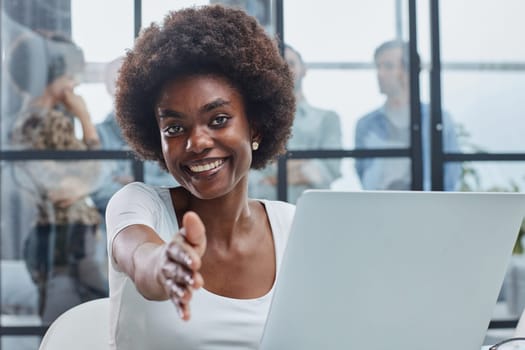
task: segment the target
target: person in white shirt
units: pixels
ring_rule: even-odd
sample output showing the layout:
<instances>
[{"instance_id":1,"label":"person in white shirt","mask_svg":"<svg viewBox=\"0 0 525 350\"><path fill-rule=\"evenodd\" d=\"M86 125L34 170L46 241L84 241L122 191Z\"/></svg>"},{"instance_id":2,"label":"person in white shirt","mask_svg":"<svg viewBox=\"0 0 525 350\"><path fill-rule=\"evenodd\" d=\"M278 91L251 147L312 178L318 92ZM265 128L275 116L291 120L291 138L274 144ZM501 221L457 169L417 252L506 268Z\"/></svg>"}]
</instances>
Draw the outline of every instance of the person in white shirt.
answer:
<instances>
[{"instance_id":1,"label":"person in white shirt","mask_svg":"<svg viewBox=\"0 0 525 350\"><path fill-rule=\"evenodd\" d=\"M110 296L110 344L113 349L257 349L259 344L295 208L286 202L248 199L248 177L250 169L261 168L284 151L293 121L295 106L292 75L277 46L255 19L242 11L217 5L211 5L170 12L161 25L153 24L143 31L124 60L117 83L116 116L128 143L142 159L156 161L172 175L180 187L160 188L136 182L126 185L110 199L106 213L108 239Z\"/></svg>"}]
</instances>

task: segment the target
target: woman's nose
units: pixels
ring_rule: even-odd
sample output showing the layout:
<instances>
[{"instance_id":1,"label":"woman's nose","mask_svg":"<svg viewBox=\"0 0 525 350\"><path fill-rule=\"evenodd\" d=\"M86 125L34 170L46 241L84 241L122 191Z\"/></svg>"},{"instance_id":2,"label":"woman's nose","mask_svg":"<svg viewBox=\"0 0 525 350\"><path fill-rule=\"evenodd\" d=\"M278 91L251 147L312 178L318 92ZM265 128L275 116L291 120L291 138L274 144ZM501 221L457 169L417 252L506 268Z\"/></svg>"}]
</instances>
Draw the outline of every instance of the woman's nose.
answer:
<instances>
[{"instance_id":1,"label":"woman's nose","mask_svg":"<svg viewBox=\"0 0 525 350\"><path fill-rule=\"evenodd\" d=\"M213 141L211 137L207 131L202 127L193 128L186 141L185 150L188 152L201 153L207 149L211 148L213 145Z\"/></svg>"}]
</instances>

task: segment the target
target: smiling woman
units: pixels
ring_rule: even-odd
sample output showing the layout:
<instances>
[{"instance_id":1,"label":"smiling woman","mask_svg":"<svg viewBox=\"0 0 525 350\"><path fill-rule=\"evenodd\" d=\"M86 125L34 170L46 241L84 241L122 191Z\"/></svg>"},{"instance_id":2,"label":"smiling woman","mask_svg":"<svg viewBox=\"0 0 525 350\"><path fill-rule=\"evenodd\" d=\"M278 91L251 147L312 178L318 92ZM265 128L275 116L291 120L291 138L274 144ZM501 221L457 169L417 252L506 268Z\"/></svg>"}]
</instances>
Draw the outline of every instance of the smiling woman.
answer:
<instances>
[{"instance_id":1,"label":"smiling woman","mask_svg":"<svg viewBox=\"0 0 525 350\"><path fill-rule=\"evenodd\" d=\"M171 12L161 26L152 25L143 32L124 61L117 84L117 116L126 138L141 158L158 161L181 185L175 188L157 188L138 183L128 184L112 198L107 208L107 226L110 261L111 343L113 349L257 349L259 343L295 207L285 202L252 200L247 195L249 169L263 167L283 151L290 133L295 107L292 78L288 67L280 55L277 45L254 19L242 11L214 5Z\"/></svg>"},{"instance_id":2,"label":"smiling woman","mask_svg":"<svg viewBox=\"0 0 525 350\"><path fill-rule=\"evenodd\" d=\"M161 89L160 98L157 104L157 116L161 133L161 141L164 160L169 171L181 185L200 198L212 198L226 194L235 190L243 191L252 160L251 142L260 142L261 135L249 125L242 96L225 78L210 75L198 76L185 77L169 82Z\"/></svg>"}]
</instances>

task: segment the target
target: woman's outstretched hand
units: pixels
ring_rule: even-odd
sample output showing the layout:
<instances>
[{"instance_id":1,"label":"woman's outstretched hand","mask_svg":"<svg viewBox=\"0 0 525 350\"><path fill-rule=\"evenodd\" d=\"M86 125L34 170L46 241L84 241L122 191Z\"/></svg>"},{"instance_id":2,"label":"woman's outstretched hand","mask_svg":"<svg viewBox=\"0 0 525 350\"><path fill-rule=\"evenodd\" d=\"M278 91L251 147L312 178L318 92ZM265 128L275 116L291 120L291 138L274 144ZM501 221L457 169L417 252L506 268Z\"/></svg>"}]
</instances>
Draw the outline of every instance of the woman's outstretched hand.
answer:
<instances>
[{"instance_id":1,"label":"woman's outstretched hand","mask_svg":"<svg viewBox=\"0 0 525 350\"><path fill-rule=\"evenodd\" d=\"M206 241L205 228L199 216L193 212L187 212L182 219L182 228L175 236L172 241L167 244L161 260L159 277L160 281L169 297L177 309L182 320L190 320L190 309L189 304L192 297L192 291L203 286L204 282L199 270L201 266L201 258L206 248Z\"/></svg>"}]
</instances>

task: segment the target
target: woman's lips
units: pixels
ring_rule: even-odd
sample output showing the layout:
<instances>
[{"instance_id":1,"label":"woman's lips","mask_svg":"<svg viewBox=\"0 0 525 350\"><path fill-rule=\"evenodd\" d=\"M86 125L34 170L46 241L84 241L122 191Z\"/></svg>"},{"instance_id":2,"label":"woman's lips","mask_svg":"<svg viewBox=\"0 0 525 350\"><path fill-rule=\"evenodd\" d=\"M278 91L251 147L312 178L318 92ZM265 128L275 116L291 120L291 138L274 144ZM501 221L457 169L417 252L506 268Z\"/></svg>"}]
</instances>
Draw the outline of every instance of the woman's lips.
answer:
<instances>
[{"instance_id":1,"label":"woman's lips","mask_svg":"<svg viewBox=\"0 0 525 350\"><path fill-rule=\"evenodd\" d=\"M221 166L226 161L223 159L220 159L212 161L209 162L190 165L187 166L191 172L198 174L201 173L212 170Z\"/></svg>"}]
</instances>

